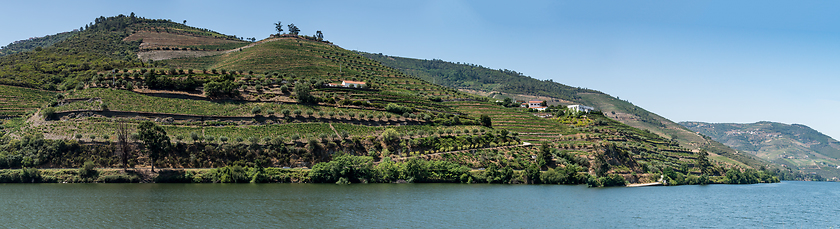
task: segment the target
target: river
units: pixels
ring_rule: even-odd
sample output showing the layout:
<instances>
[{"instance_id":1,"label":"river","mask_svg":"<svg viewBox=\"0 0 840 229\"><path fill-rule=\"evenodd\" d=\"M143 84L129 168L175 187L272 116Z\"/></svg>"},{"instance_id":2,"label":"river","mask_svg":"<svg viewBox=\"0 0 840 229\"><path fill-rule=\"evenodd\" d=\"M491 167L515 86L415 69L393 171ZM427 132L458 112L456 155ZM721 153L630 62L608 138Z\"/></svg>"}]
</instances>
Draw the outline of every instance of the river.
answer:
<instances>
[{"instance_id":1,"label":"river","mask_svg":"<svg viewBox=\"0 0 840 229\"><path fill-rule=\"evenodd\" d=\"M568 228L669 228L678 227L701 228L824 228L840 226L840 183L820 182L784 182L772 184L657 187L640 187L588 188L584 186L545 185L453 184L357 184L342 186L331 184L0 184L0 228L65 228L69 227L146 228L209 228L260 228L271 227L294 228Z\"/></svg>"}]
</instances>

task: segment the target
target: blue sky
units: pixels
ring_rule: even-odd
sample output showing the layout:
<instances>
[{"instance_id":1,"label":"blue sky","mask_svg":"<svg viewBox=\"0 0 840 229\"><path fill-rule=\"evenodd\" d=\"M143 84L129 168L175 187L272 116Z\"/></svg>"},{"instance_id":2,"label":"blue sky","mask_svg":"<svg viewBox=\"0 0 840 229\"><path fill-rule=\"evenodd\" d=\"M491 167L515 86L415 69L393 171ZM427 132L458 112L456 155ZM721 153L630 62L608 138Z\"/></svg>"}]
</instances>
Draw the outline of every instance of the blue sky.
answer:
<instances>
[{"instance_id":1,"label":"blue sky","mask_svg":"<svg viewBox=\"0 0 840 229\"><path fill-rule=\"evenodd\" d=\"M676 3L648 1L423 1L247 1L148 1L22 1L2 3L4 11L0 16L0 44L74 29L92 21L95 17L134 13L142 17L187 20L187 24L237 36L263 38L273 32L273 23L279 20L285 24L294 23L307 35L321 29L327 39L347 49L426 59L436 59L477 64L496 69L511 69L539 79L549 79L569 85L599 90L628 101L675 121L740 122L772 121L804 124L836 138L840 136L840 76L840 2L832 1L680 1Z\"/></svg>"}]
</instances>

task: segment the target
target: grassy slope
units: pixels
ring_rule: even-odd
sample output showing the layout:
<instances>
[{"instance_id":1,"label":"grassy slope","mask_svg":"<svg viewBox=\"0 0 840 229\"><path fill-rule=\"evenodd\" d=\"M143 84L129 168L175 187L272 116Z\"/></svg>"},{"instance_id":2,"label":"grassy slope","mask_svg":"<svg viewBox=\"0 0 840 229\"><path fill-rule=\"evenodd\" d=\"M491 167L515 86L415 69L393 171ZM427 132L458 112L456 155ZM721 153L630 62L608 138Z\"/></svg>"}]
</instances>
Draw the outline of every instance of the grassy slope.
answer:
<instances>
[{"instance_id":1,"label":"grassy slope","mask_svg":"<svg viewBox=\"0 0 840 229\"><path fill-rule=\"evenodd\" d=\"M191 27L165 20L155 20L122 16L103 18L87 30L76 32L62 33L9 46L9 50L4 49L0 58L0 84L44 89L52 91L70 89L92 78L95 74L113 69L132 68L146 65L136 60L136 53L139 49L140 41L126 40L134 31L155 29L193 36L199 36L236 43L245 43L229 36L208 30ZM44 98L48 92L26 92L5 87L1 90L14 90L0 96L1 110L0 115L18 115L43 105L50 98ZM31 51L36 47L42 47L42 51Z\"/></svg>"},{"instance_id":2,"label":"grassy slope","mask_svg":"<svg viewBox=\"0 0 840 229\"><path fill-rule=\"evenodd\" d=\"M224 38L230 39L230 36L224 35L211 31L191 27L165 20L156 20L121 16L97 19L97 23L83 31L71 33L68 37L48 47L44 47L41 51L26 51L0 57L0 83L8 85L14 85L52 90L61 90L65 88L73 88L80 82L88 80L95 74L116 69L137 67L147 65L137 60L137 55L141 42L137 40L125 40L133 33L139 30L160 29L196 36L204 36Z\"/></svg>"},{"instance_id":3,"label":"grassy slope","mask_svg":"<svg viewBox=\"0 0 840 229\"><path fill-rule=\"evenodd\" d=\"M332 95L345 99L370 101L374 103L394 103L416 108L420 111L456 112L444 103L428 101L433 97L449 99L469 99L475 96L452 90L402 75L397 71L381 66L354 53L329 44L292 38L282 38L223 55L209 57L176 59L164 61L169 66L181 69L221 69L267 73L283 73L274 79L278 81L315 80L325 80L329 82L339 82L345 79L359 80L378 85L376 91L364 91L335 88L315 89L312 94L321 97ZM193 100L150 96L134 92L101 88L88 88L68 95L67 99L80 99L97 98L108 105L109 110L212 116L253 116L252 111L257 106L264 111L273 110L279 117L282 110L302 110L301 117L313 117L334 122L362 122L386 120L397 123L407 120L401 117L386 117L394 114L374 109L351 109L333 106L286 104L274 102L220 101ZM320 135L347 132L352 136L368 136L382 131L385 127L351 125L337 123L331 128L313 128L324 124L314 123L285 123L235 127L193 126L167 127L173 137L187 135L192 132L200 132L209 136L223 136L248 138L250 134L259 138L283 136L288 139L292 134L299 134L303 138L316 138ZM63 138L71 138L76 134L81 134L83 140L89 140L91 135L99 136L100 141L103 135L113 136L115 126L107 120L93 118L64 123L55 122L38 128L39 131L52 133ZM59 106L56 111L93 110L100 110L100 102L83 100ZM439 129L472 129L476 127L406 127L396 127L406 133L419 130L432 131ZM246 77L261 81L265 78L261 75L237 76L238 81L247 81ZM320 112L337 114L333 119L324 119ZM216 77L215 75L193 74L198 78ZM292 88L294 83L285 84ZM278 96L288 97L289 93ZM315 112L311 116L307 111Z\"/></svg>"},{"instance_id":4,"label":"grassy slope","mask_svg":"<svg viewBox=\"0 0 840 229\"><path fill-rule=\"evenodd\" d=\"M677 141L684 147L692 149L702 149L722 155L737 158L740 162L755 168L768 164L760 159L744 155L734 155L735 151L724 145L704 138L676 123L649 111L601 92L573 87L550 81L540 81L510 70L494 70L475 65L459 64L437 60L423 60L366 53L360 53L364 56L380 62L384 65L398 69L406 73L431 81L439 82L445 86L475 90L486 93L491 91L504 96L509 96L525 94L537 96L546 96L560 100L560 105L581 104L592 106L602 111L607 116L630 126L646 130ZM514 86L502 86L511 81Z\"/></svg>"}]
</instances>

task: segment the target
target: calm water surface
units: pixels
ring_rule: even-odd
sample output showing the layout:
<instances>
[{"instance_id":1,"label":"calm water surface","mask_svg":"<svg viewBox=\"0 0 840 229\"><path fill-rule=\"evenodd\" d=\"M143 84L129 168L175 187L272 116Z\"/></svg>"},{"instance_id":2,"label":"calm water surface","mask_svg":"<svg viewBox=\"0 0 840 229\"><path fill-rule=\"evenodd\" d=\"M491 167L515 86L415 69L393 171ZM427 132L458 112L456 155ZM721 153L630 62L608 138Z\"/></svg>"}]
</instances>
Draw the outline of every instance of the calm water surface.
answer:
<instances>
[{"instance_id":1,"label":"calm water surface","mask_svg":"<svg viewBox=\"0 0 840 229\"><path fill-rule=\"evenodd\" d=\"M254 227L313 228L594 228L686 227L695 228L836 228L840 225L840 183L816 182L785 182L776 184L619 188L588 188L581 186L538 185L428 184L357 184L346 186L323 184L0 184L0 228L63 228L71 227L120 228L159 227L215 228Z\"/></svg>"}]
</instances>

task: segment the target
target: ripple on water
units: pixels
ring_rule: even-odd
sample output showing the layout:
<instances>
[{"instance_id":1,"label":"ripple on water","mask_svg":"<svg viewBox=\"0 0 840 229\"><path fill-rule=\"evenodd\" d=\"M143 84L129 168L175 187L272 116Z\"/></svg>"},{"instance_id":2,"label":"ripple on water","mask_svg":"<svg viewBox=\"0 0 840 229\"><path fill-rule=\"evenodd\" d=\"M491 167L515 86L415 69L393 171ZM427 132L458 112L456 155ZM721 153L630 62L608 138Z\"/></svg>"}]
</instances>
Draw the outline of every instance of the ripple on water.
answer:
<instances>
[{"instance_id":1,"label":"ripple on water","mask_svg":"<svg viewBox=\"0 0 840 229\"><path fill-rule=\"evenodd\" d=\"M785 182L777 184L618 188L588 188L584 186L453 184L376 184L340 186L327 184L0 184L0 213L3 217L3 227L27 228L36 227L57 228L78 227L309 227L438 228L531 228L674 227L707 228L730 227L773 227L816 228L840 225L840 197L840 183L812 182Z\"/></svg>"}]
</instances>

